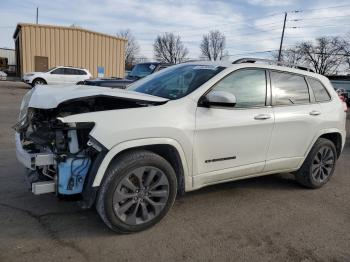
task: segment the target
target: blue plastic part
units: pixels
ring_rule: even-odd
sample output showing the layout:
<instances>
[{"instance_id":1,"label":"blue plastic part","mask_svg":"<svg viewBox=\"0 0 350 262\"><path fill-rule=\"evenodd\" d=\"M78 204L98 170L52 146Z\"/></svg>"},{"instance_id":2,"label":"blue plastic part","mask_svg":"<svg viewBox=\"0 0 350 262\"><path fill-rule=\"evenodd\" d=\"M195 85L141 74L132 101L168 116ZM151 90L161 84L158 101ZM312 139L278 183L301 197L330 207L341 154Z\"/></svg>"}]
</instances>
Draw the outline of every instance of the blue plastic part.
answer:
<instances>
[{"instance_id":1,"label":"blue plastic part","mask_svg":"<svg viewBox=\"0 0 350 262\"><path fill-rule=\"evenodd\" d=\"M85 179L89 169L91 162L90 158L86 157L78 157L76 158L69 158L64 162L60 162L58 165L58 193L65 195L69 195L78 194L82 192Z\"/></svg>"}]
</instances>

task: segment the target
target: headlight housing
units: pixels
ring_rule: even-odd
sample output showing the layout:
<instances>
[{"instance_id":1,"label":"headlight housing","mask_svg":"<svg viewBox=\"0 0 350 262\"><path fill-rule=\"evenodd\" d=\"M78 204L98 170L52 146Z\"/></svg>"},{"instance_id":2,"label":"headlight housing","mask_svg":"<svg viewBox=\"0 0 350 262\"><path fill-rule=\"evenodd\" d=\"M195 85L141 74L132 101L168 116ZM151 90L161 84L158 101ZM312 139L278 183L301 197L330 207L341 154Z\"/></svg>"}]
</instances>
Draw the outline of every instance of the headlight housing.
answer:
<instances>
[{"instance_id":1,"label":"headlight housing","mask_svg":"<svg viewBox=\"0 0 350 262\"><path fill-rule=\"evenodd\" d=\"M34 76L34 74L25 74L26 77Z\"/></svg>"},{"instance_id":2,"label":"headlight housing","mask_svg":"<svg viewBox=\"0 0 350 262\"><path fill-rule=\"evenodd\" d=\"M33 88L25 94L23 98L21 103L19 116L18 119L21 125L24 125L27 116L28 110L28 106L32 95L34 90L34 88Z\"/></svg>"}]
</instances>

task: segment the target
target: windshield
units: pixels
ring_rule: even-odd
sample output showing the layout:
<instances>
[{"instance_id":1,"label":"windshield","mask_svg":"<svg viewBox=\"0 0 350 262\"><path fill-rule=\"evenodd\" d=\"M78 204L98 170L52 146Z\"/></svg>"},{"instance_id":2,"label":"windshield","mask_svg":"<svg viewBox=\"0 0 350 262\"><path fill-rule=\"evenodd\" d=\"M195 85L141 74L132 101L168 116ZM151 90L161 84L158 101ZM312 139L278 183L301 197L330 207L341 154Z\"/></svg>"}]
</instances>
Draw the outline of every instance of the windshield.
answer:
<instances>
[{"instance_id":1,"label":"windshield","mask_svg":"<svg viewBox=\"0 0 350 262\"><path fill-rule=\"evenodd\" d=\"M136 64L128 75L128 77L134 77L141 78L146 76L152 73L156 67L156 64Z\"/></svg>"},{"instance_id":2,"label":"windshield","mask_svg":"<svg viewBox=\"0 0 350 262\"><path fill-rule=\"evenodd\" d=\"M180 66L171 67L144 79L143 81L137 82L129 87L128 90L144 93L169 99L173 100L178 99L187 95L195 90L214 76L223 70L226 67L207 65L202 65L184 64Z\"/></svg>"}]
</instances>

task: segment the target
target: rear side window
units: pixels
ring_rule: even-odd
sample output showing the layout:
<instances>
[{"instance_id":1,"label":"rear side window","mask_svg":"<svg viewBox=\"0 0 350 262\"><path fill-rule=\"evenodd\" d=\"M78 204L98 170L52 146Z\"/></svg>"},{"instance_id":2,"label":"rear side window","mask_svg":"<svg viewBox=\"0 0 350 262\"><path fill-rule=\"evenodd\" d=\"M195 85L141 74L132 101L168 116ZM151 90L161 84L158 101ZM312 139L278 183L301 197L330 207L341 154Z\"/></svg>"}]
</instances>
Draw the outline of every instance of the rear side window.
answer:
<instances>
[{"instance_id":1,"label":"rear side window","mask_svg":"<svg viewBox=\"0 0 350 262\"><path fill-rule=\"evenodd\" d=\"M328 92L321 82L317 80L312 78L308 78L307 80L314 93L315 99L318 102L328 101L330 100L330 96Z\"/></svg>"},{"instance_id":2,"label":"rear side window","mask_svg":"<svg viewBox=\"0 0 350 262\"><path fill-rule=\"evenodd\" d=\"M235 107L241 107L239 108L250 107L258 107L265 106L266 102L266 75L265 70L255 69L247 69L245 70L239 70L232 73L216 84L213 88L213 90L218 91L224 91L229 92L235 95L237 102Z\"/></svg>"},{"instance_id":3,"label":"rear side window","mask_svg":"<svg viewBox=\"0 0 350 262\"><path fill-rule=\"evenodd\" d=\"M301 104L310 103L310 98L309 94L308 87L304 78L304 77L292 74L287 73L275 72L271 72L271 78L272 90L276 105L286 105Z\"/></svg>"}]
</instances>

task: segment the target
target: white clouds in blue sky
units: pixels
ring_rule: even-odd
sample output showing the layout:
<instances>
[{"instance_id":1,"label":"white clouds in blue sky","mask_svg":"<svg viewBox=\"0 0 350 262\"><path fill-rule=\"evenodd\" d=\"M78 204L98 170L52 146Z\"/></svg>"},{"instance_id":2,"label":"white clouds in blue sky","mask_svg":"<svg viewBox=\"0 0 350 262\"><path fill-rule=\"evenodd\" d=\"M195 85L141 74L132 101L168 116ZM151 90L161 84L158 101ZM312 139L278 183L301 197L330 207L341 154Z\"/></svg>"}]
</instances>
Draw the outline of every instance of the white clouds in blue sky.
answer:
<instances>
[{"instance_id":1,"label":"white clouds in blue sky","mask_svg":"<svg viewBox=\"0 0 350 262\"><path fill-rule=\"evenodd\" d=\"M298 13L290 12L287 24L285 45L287 46L301 40L311 40L318 36L339 34L344 35L350 28L350 2L346 0L337 0L329 1L323 0L313 1L291 0L239 0L235 1L187 0L104 0L100 1L84 0L58 0L54 1L36 0L15 0L11 1L1 0L0 17L0 47L14 47L12 36L17 22L35 23L36 6L39 6L39 22L43 24L49 24L68 25L75 24L84 28L110 34L115 34L120 30L129 28L140 43L141 49L140 55L152 58L153 54L152 44L155 37L164 32L173 32L180 35L190 52L191 58L199 58L199 45L202 35L213 29L217 29L225 33L227 40L227 49L231 55L245 53L250 56L249 52L256 51L274 50L278 48L284 11L306 10ZM326 7L341 6L336 8L328 8Z\"/></svg>"}]
</instances>

